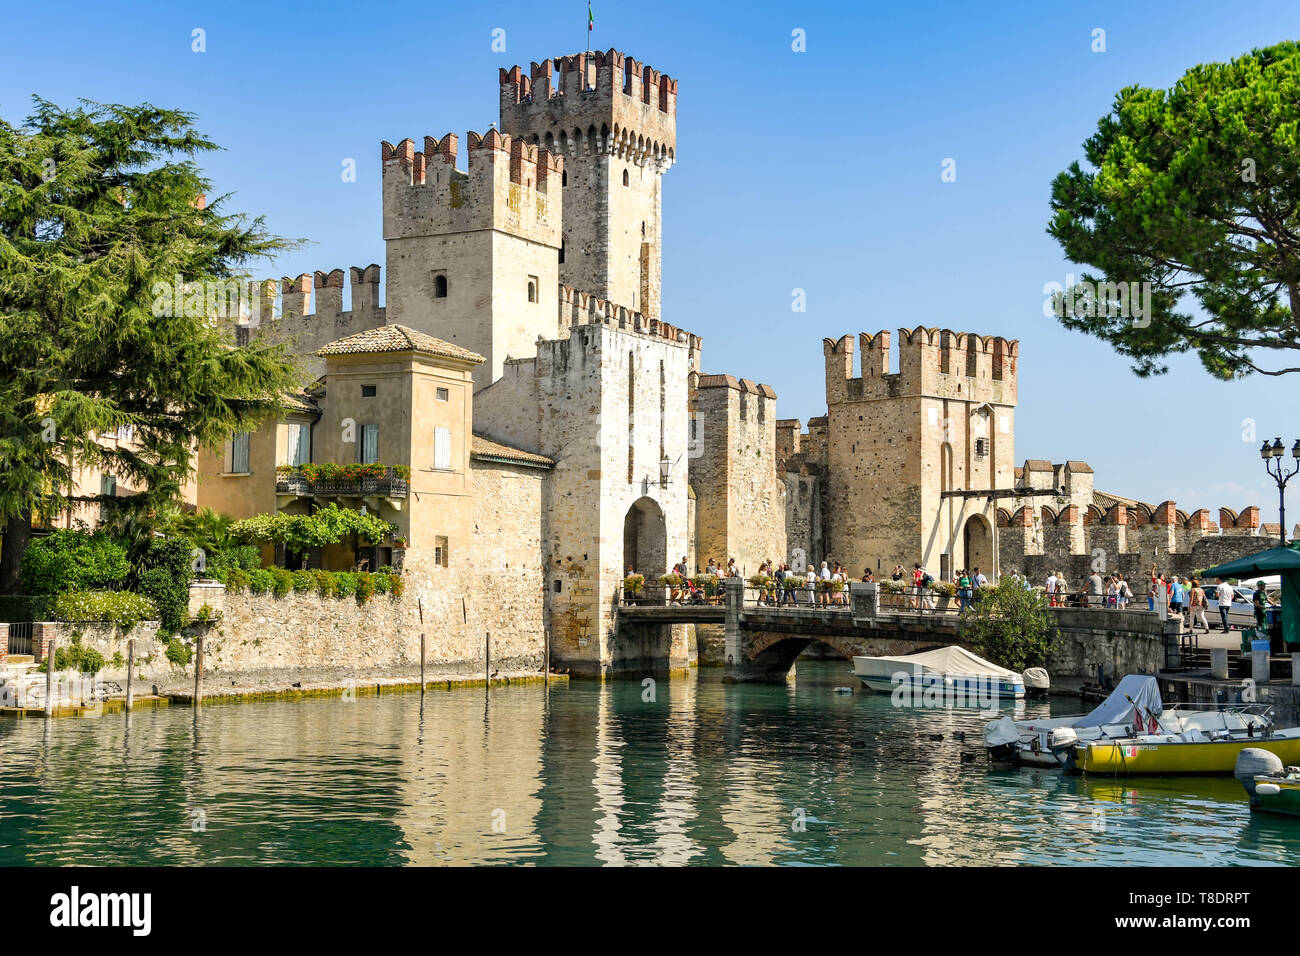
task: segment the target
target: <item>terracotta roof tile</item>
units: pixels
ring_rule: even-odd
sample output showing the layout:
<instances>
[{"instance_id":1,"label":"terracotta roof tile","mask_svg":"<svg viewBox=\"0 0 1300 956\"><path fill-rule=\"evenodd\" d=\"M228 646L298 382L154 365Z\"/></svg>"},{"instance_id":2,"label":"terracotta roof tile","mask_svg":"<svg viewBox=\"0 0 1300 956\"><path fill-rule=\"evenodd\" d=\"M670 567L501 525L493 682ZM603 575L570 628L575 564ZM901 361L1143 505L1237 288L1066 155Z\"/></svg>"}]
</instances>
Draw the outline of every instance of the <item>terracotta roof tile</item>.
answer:
<instances>
[{"instance_id":1,"label":"terracotta roof tile","mask_svg":"<svg viewBox=\"0 0 1300 956\"><path fill-rule=\"evenodd\" d=\"M317 351L317 356L415 351L477 364L485 361L484 357L467 349L401 325L388 325L363 331L329 343Z\"/></svg>"},{"instance_id":2,"label":"terracotta roof tile","mask_svg":"<svg viewBox=\"0 0 1300 956\"><path fill-rule=\"evenodd\" d=\"M541 455L521 450L495 441L478 433L473 433L471 444L471 457L483 460L501 460L547 468L554 467L554 460Z\"/></svg>"}]
</instances>

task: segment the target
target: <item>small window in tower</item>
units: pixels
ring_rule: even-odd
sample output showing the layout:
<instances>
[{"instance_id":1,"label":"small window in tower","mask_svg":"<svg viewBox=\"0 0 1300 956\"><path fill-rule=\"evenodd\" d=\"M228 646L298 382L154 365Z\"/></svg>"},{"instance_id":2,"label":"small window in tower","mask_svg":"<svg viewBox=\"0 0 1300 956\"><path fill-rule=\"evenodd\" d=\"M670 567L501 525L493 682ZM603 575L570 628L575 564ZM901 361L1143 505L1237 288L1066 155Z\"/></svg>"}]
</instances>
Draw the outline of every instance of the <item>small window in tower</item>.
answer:
<instances>
[{"instance_id":1,"label":"small window in tower","mask_svg":"<svg viewBox=\"0 0 1300 956\"><path fill-rule=\"evenodd\" d=\"M530 276L528 281L527 288L528 300L530 303L534 303L538 301L537 289L538 283L537 277Z\"/></svg>"},{"instance_id":2,"label":"small window in tower","mask_svg":"<svg viewBox=\"0 0 1300 956\"><path fill-rule=\"evenodd\" d=\"M644 220L641 224L641 233L644 240L646 233L646 224Z\"/></svg>"},{"instance_id":3,"label":"small window in tower","mask_svg":"<svg viewBox=\"0 0 1300 956\"><path fill-rule=\"evenodd\" d=\"M434 296L437 298L443 298L447 297L447 291L448 285L446 276L440 274L435 277L434 286Z\"/></svg>"},{"instance_id":4,"label":"small window in tower","mask_svg":"<svg viewBox=\"0 0 1300 956\"><path fill-rule=\"evenodd\" d=\"M626 170L624 170L622 176L624 187L629 186L630 182L629 172Z\"/></svg>"},{"instance_id":5,"label":"small window in tower","mask_svg":"<svg viewBox=\"0 0 1300 956\"><path fill-rule=\"evenodd\" d=\"M449 391L447 388L439 387L436 390L436 400L444 402L449 400Z\"/></svg>"},{"instance_id":6,"label":"small window in tower","mask_svg":"<svg viewBox=\"0 0 1300 956\"><path fill-rule=\"evenodd\" d=\"M562 187L567 187L567 170L562 171Z\"/></svg>"},{"instance_id":7,"label":"small window in tower","mask_svg":"<svg viewBox=\"0 0 1300 956\"><path fill-rule=\"evenodd\" d=\"M984 438L976 438L974 444L974 454L977 459L982 459L986 457L988 453L988 439Z\"/></svg>"},{"instance_id":8,"label":"small window in tower","mask_svg":"<svg viewBox=\"0 0 1300 956\"><path fill-rule=\"evenodd\" d=\"M566 251L567 240L563 239L561 245L559 252L559 261L562 265L565 261L565 257Z\"/></svg>"},{"instance_id":9,"label":"small window in tower","mask_svg":"<svg viewBox=\"0 0 1300 956\"><path fill-rule=\"evenodd\" d=\"M361 387L361 397L365 398L376 397L377 391L377 386L373 385L367 385L363 384Z\"/></svg>"}]
</instances>

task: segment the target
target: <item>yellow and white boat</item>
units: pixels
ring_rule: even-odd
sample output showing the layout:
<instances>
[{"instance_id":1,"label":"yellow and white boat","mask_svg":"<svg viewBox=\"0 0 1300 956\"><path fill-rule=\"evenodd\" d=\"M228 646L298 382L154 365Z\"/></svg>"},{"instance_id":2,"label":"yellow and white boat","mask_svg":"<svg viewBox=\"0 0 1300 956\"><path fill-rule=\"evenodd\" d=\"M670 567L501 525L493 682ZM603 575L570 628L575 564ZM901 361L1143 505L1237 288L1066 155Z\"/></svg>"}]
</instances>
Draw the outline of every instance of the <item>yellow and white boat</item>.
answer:
<instances>
[{"instance_id":1,"label":"yellow and white boat","mask_svg":"<svg viewBox=\"0 0 1300 956\"><path fill-rule=\"evenodd\" d=\"M1253 748L1273 753L1286 765L1300 764L1300 728L1284 728L1250 734L1236 730L1204 731L1193 729L1182 733L1143 735L1081 742L1075 749L1071 769L1088 773L1116 775L1217 774L1231 775L1242 749Z\"/></svg>"}]
</instances>

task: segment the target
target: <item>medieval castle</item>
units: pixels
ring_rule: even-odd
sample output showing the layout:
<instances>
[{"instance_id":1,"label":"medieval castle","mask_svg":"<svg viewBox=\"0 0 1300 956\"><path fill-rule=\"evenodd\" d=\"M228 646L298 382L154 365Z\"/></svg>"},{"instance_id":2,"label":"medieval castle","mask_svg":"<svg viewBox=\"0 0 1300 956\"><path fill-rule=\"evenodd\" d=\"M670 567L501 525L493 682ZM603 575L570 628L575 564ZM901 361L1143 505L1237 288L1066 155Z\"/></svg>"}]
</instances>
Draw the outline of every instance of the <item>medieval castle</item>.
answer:
<instances>
[{"instance_id":1,"label":"medieval castle","mask_svg":"<svg viewBox=\"0 0 1300 956\"><path fill-rule=\"evenodd\" d=\"M702 339L664 319L661 302L663 178L676 160L677 81L613 49L501 70L499 129L381 144L386 296L380 306L380 266L351 269L351 309L344 311L342 270L281 280L258 284L254 312L236 333L288 342L317 378L283 420L204 455L196 502L241 518L263 510L310 510L329 497L377 512L400 529L390 546L365 550L372 567L400 562L425 607L453 639L479 629L549 635L551 658L575 670L602 673L651 653L613 634L613 603L629 567L654 581L684 555L692 567L732 557L751 574L766 558L803 566L827 559L844 563L854 576L920 560L938 577L977 565L991 577L1014 569L1040 578L1055 566L1076 577L1099 560L1135 573L1153 562L1182 573L1259 543L1259 510L1182 513L1170 502L1153 506L1097 491L1087 464L1014 460L1017 341L926 328L888 332L825 341L827 415L807 421L777 420L773 388L727 374L701 373ZM286 473L305 462L405 465L411 477L351 490L303 489ZM671 637L673 660L693 656L682 625ZM344 567L361 556L327 551L308 560Z\"/></svg>"}]
</instances>

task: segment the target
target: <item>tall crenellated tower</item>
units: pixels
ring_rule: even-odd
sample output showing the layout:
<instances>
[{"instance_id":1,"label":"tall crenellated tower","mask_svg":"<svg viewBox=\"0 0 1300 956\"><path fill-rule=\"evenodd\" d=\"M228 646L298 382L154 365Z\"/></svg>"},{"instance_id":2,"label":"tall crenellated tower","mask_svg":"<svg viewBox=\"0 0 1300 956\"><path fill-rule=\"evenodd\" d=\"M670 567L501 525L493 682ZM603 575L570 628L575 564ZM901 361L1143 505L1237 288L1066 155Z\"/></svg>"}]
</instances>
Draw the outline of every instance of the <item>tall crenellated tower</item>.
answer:
<instances>
[{"instance_id":1,"label":"tall crenellated tower","mask_svg":"<svg viewBox=\"0 0 1300 956\"><path fill-rule=\"evenodd\" d=\"M828 419L829 511L827 551L832 559L845 562L856 575L865 567L888 573L896 562L910 568L918 560L935 576L947 578L955 569L978 567L992 579L996 564L997 496L989 492L1014 488L1014 412L1017 401L1017 341L920 327L899 332L898 371L890 371L890 332L861 335L860 374L854 375L854 341L850 336L824 341Z\"/></svg>"},{"instance_id":2,"label":"tall crenellated tower","mask_svg":"<svg viewBox=\"0 0 1300 956\"><path fill-rule=\"evenodd\" d=\"M651 320L660 318L662 221L661 176L675 160L675 120L677 81L612 49L532 63L528 75L518 66L500 72L500 125L504 132L561 155L565 161L563 227L559 281L577 289L632 308Z\"/></svg>"},{"instance_id":3,"label":"tall crenellated tower","mask_svg":"<svg viewBox=\"0 0 1300 956\"><path fill-rule=\"evenodd\" d=\"M387 257L386 323L405 325L483 355L487 360L473 372L477 390L500 378L505 360L534 355L537 337L554 338L559 330L556 306L561 228L560 187L564 163L554 152L492 129L483 135L467 133L467 170L456 168L460 139L450 132L440 139L425 136L423 152L410 139L380 145L383 165L383 225Z\"/></svg>"}]
</instances>

